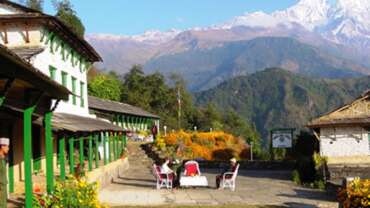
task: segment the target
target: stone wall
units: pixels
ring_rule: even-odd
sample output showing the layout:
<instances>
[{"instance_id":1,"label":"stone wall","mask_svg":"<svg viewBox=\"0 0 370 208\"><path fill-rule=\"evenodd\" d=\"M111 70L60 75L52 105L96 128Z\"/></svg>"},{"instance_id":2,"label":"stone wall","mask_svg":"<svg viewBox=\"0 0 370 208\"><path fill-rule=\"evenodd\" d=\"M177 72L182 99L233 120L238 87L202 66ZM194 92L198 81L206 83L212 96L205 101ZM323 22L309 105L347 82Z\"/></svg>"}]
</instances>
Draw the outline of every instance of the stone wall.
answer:
<instances>
[{"instance_id":1,"label":"stone wall","mask_svg":"<svg viewBox=\"0 0 370 208\"><path fill-rule=\"evenodd\" d=\"M87 175L89 182L93 182L97 181L100 185L100 188L103 188L108 185L111 184L112 180L117 178L125 172L129 167L129 163L127 158L123 159L120 159L116 161L113 162L87 173Z\"/></svg>"},{"instance_id":2,"label":"stone wall","mask_svg":"<svg viewBox=\"0 0 370 208\"><path fill-rule=\"evenodd\" d=\"M328 165L329 177L328 179L334 181L340 181L345 178L348 177L358 177L366 179L370 179L370 164L337 164L333 165Z\"/></svg>"},{"instance_id":3,"label":"stone wall","mask_svg":"<svg viewBox=\"0 0 370 208\"><path fill-rule=\"evenodd\" d=\"M293 170L295 166L295 161L264 161L256 160L254 161L239 161L240 165L240 169L249 170ZM196 161L198 162L201 169L222 169L228 165L228 161ZM158 152L152 151L152 149L150 145L144 145L143 148L147 155L154 161L159 164L165 159L161 158Z\"/></svg>"}]
</instances>

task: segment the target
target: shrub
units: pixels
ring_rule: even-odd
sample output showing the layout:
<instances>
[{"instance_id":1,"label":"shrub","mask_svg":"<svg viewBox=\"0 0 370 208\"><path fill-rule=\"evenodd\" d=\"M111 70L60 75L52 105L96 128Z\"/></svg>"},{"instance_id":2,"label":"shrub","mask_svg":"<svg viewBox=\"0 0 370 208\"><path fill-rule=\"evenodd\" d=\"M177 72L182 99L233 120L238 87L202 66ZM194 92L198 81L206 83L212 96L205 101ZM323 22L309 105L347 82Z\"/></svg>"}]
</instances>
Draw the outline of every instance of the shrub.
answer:
<instances>
[{"instance_id":1,"label":"shrub","mask_svg":"<svg viewBox=\"0 0 370 208\"><path fill-rule=\"evenodd\" d=\"M173 155L173 152L175 152L177 157L181 156L183 160L186 159L203 158L207 160L227 160L233 157L240 158L249 157L245 154L249 152L249 146L245 144L244 140L240 138L235 137L232 135L221 131L211 132L186 132L181 130L176 132L172 132L163 137L161 137L156 141L155 146L159 149L167 152L166 155Z\"/></svg>"},{"instance_id":2,"label":"shrub","mask_svg":"<svg viewBox=\"0 0 370 208\"><path fill-rule=\"evenodd\" d=\"M300 185L301 183L300 176L298 170L293 170L292 173L292 177L291 175L292 179L292 180L295 184Z\"/></svg>"},{"instance_id":3,"label":"shrub","mask_svg":"<svg viewBox=\"0 0 370 208\"><path fill-rule=\"evenodd\" d=\"M40 196L36 195L34 197L34 207L39 208L47 208L68 207L75 208L79 207L92 208L98 208L105 207L100 204L98 200L98 183L88 183L86 178L78 178L70 176L64 181L57 181L52 195L44 195Z\"/></svg>"},{"instance_id":4,"label":"shrub","mask_svg":"<svg viewBox=\"0 0 370 208\"><path fill-rule=\"evenodd\" d=\"M338 200L342 203L344 208L357 207L361 208L364 207L369 207L370 205L370 179L362 180L361 181L358 177L356 179L349 183L346 188L343 188L339 190L338 196Z\"/></svg>"}]
</instances>

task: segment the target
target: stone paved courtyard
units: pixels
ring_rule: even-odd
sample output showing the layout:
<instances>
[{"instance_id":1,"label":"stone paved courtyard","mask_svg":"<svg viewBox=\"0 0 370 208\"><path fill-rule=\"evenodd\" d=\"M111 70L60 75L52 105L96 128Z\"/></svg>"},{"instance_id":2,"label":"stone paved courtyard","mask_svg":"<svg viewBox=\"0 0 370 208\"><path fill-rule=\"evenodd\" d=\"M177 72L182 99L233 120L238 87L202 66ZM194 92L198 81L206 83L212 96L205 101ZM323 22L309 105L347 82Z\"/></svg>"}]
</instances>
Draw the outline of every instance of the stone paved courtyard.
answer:
<instances>
[{"instance_id":1,"label":"stone paved courtyard","mask_svg":"<svg viewBox=\"0 0 370 208\"><path fill-rule=\"evenodd\" d=\"M291 173L284 171L249 171L241 170L237 180L237 187L235 192L227 190L215 190L215 177L218 170L200 170L207 176L210 188L192 188L169 190L156 190L154 178L151 173L151 160L147 158L143 152L139 151L129 156L130 167L128 171L117 179L109 186L101 190L100 195L100 200L112 206L133 205L137 205L141 206L152 205L181 204L191 205L198 204L210 205L227 204L271 205L279 205L289 207L338 207L333 196L328 195L324 192L316 190L304 188L294 185L289 179ZM134 148L131 143L131 149Z\"/></svg>"}]
</instances>

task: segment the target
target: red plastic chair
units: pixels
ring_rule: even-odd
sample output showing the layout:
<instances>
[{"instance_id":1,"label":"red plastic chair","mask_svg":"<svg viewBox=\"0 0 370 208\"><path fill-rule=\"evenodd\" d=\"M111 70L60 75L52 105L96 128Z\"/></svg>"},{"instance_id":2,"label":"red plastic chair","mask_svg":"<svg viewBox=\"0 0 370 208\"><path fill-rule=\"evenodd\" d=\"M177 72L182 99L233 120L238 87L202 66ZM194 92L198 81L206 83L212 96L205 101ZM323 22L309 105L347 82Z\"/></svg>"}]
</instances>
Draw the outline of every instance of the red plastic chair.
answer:
<instances>
[{"instance_id":1,"label":"red plastic chair","mask_svg":"<svg viewBox=\"0 0 370 208\"><path fill-rule=\"evenodd\" d=\"M184 164L184 174L182 175L187 176L198 176L196 175L200 176L201 174L199 167L199 166L198 162L194 161L189 161Z\"/></svg>"}]
</instances>

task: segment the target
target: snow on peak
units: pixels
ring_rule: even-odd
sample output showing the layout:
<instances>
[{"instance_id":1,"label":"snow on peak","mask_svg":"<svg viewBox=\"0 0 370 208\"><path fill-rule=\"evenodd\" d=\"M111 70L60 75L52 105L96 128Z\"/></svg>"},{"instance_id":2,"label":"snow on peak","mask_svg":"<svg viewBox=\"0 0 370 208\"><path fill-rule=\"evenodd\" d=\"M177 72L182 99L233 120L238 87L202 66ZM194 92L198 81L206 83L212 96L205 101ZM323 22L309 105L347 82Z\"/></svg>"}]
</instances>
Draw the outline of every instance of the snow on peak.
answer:
<instances>
[{"instance_id":1,"label":"snow on peak","mask_svg":"<svg viewBox=\"0 0 370 208\"><path fill-rule=\"evenodd\" d=\"M125 41L129 40L132 41L145 43L154 45L163 43L173 39L173 38L183 31L172 29L165 32L162 32L158 30L151 30L147 31L142 34L130 36L126 35L103 34L92 34L86 35L86 39L104 40L115 41Z\"/></svg>"},{"instance_id":2,"label":"snow on peak","mask_svg":"<svg viewBox=\"0 0 370 208\"><path fill-rule=\"evenodd\" d=\"M316 27L322 25L326 23L328 19L328 12L330 7L326 0L301 0L295 5L285 10L281 11L277 11L272 14L274 17L279 19L282 21L286 21L291 22L298 23L310 30L312 30Z\"/></svg>"},{"instance_id":3,"label":"snow on peak","mask_svg":"<svg viewBox=\"0 0 370 208\"><path fill-rule=\"evenodd\" d=\"M180 30L172 29L165 32L162 32L158 30L150 30L143 33L143 34L131 36L130 38L135 41L148 43L153 44L159 44L171 40L181 32Z\"/></svg>"},{"instance_id":4,"label":"snow on peak","mask_svg":"<svg viewBox=\"0 0 370 208\"><path fill-rule=\"evenodd\" d=\"M324 29L323 29L326 35L334 36L338 36L342 38L350 39L355 38L370 38L370 0L337 0L336 5L331 8L329 16L330 16L330 20Z\"/></svg>"},{"instance_id":5,"label":"snow on peak","mask_svg":"<svg viewBox=\"0 0 370 208\"><path fill-rule=\"evenodd\" d=\"M270 27L274 27L280 24L288 25L288 26L292 23L297 23L310 30L312 30L317 26L326 23L328 15L328 12L330 7L326 0L301 0L296 4L290 7L285 10L277 11L270 14L265 13L261 11L256 12L252 13L247 13L241 16L236 17L222 25L218 26L219 28L228 29L237 26L263 27L267 28Z\"/></svg>"},{"instance_id":6,"label":"snow on peak","mask_svg":"<svg viewBox=\"0 0 370 208\"><path fill-rule=\"evenodd\" d=\"M261 27L273 27L275 26L280 22L272 16L261 11L257 11L259 12L249 13L245 13L244 15L236 17L222 25L216 26L216 28L223 29L229 29L233 27L240 26Z\"/></svg>"}]
</instances>

